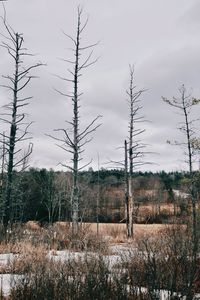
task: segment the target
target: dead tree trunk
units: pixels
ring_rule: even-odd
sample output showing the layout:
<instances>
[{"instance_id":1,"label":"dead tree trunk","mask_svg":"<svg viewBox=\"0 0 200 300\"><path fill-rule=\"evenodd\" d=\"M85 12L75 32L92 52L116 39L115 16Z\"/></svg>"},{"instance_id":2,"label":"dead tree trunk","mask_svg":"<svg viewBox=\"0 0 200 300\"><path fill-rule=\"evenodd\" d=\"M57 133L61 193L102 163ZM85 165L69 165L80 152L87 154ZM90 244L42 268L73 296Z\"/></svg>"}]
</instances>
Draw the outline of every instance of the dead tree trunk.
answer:
<instances>
[{"instance_id":1,"label":"dead tree trunk","mask_svg":"<svg viewBox=\"0 0 200 300\"><path fill-rule=\"evenodd\" d=\"M21 112L21 109L28 105L28 101L33 97L24 97L20 95L33 77L28 74L30 70L37 67L41 65L41 63L36 64L29 67L25 67L23 63L23 58L29 54L24 47L24 42L23 35L14 31L7 23L4 15L3 22L4 26L7 36L5 36L5 41L2 42L2 47L4 47L14 62L14 70L13 74L9 75L3 76L8 82L8 84L2 85L12 93L12 101L4 107L7 109L8 113L2 114L1 120L9 124L10 129L8 135L4 134L5 139L3 143L6 149L6 153L8 154L7 162L7 173L5 197L5 207L4 218L3 222L6 228L8 223L13 221L12 208L12 201L13 169L24 165L24 160L25 162L32 152L32 144L30 143L27 151L24 157L17 160L17 156L23 149L15 149L18 143L29 139L28 134L28 129L31 123L25 123L25 113Z\"/></svg>"},{"instance_id":2,"label":"dead tree trunk","mask_svg":"<svg viewBox=\"0 0 200 300\"><path fill-rule=\"evenodd\" d=\"M127 147L127 143L126 139L124 144L125 154L125 160L124 164L125 168L125 217L126 223L127 237L130 237L131 235L131 231L129 225L129 186L128 169L128 157L127 153L128 153Z\"/></svg>"},{"instance_id":3,"label":"dead tree trunk","mask_svg":"<svg viewBox=\"0 0 200 300\"><path fill-rule=\"evenodd\" d=\"M86 68L94 64L98 59L91 60L93 51L89 53L84 61L81 61L82 54L86 50L92 48L98 44L94 44L86 46L81 46L80 43L81 39L81 35L87 25L88 19L86 21L83 25L81 21L82 17L82 10L79 6L78 8L77 29L76 33L76 37L74 38L67 34L65 34L72 42L74 46L74 52L75 60L64 60L73 66L73 69L68 70L72 78L68 78L58 77L66 82L71 82L73 85L73 93L65 93L58 91L61 95L72 99L73 111L73 120L68 122L71 126L73 130L63 129L58 129L54 131L60 131L64 133L64 138L59 138L52 136L51 137L58 141L62 142L61 148L72 155L72 167L68 164L62 164L63 166L68 168L72 171L73 175L73 182L71 202L71 209L72 231L75 236L78 232L79 214L79 188L78 179L79 171L85 167L89 165L89 163L85 164L84 166L80 166L81 155L84 151L83 147L92 140L88 136L98 128L100 124L96 125L96 121L101 116L98 116L91 122L82 131L80 127L79 116L80 103L79 103L82 93L79 92L79 79L82 75L81 72Z\"/></svg>"},{"instance_id":4,"label":"dead tree trunk","mask_svg":"<svg viewBox=\"0 0 200 300\"><path fill-rule=\"evenodd\" d=\"M80 47L80 31L81 21L80 16L81 18L80 11L78 14L78 18L77 33L75 47L75 60L74 77L73 82L74 86L73 99L72 97L73 104L73 108L74 116L73 121L74 137L73 141L74 145L73 158L73 180L72 201L72 229L74 234L77 234L78 230L79 208L79 198L78 177L78 163L79 159L78 138L78 131L79 117L78 100L79 102L78 95L78 85L79 69Z\"/></svg>"},{"instance_id":5,"label":"dead tree trunk","mask_svg":"<svg viewBox=\"0 0 200 300\"><path fill-rule=\"evenodd\" d=\"M4 223L7 224L9 220L10 221L12 222L12 211L11 194L13 177L14 155L16 138L17 124L17 114L18 92L19 70L20 50L23 40L21 36L17 33L16 32L14 36L13 34L13 41L15 41L15 67L14 82L13 93L12 114L12 118L10 126L9 142L8 157L7 177L6 194L6 199L5 214Z\"/></svg>"},{"instance_id":6,"label":"dead tree trunk","mask_svg":"<svg viewBox=\"0 0 200 300\"><path fill-rule=\"evenodd\" d=\"M197 224L196 203L197 195L195 187L193 169L193 160L195 152L194 151L194 145L196 140L194 136L195 132L194 127L194 120L190 120L189 116L191 112L191 108L196 105L199 104L200 100L192 97L190 93L188 94L186 89L183 84L179 89L180 97L176 98L177 97L173 97L172 101L162 96L163 101L174 107L178 109L182 112L183 118L184 120L179 128L182 133L184 134L185 142L175 142L174 145L183 145L187 147L186 155L187 159L186 160L188 165L190 177L189 192L190 192L192 207L192 246L193 244L192 251L192 257L190 275L190 283L187 290L187 295L190 299L192 296L192 290L193 282L195 277L196 269L196 262L198 251L198 245Z\"/></svg>"},{"instance_id":7,"label":"dead tree trunk","mask_svg":"<svg viewBox=\"0 0 200 300\"><path fill-rule=\"evenodd\" d=\"M134 113L135 115L134 105L133 88L134 90L133 83L133 68L130 68L130 85L128 93L130 101L130 111L129 130L129 147L128 151L129 155L128 154L129 160L129 176L128 181L129 187L128 192L129 190L129 196L128 194L129 199L128 203L129 217L128 235L129 237L133 237L133 200L134 202L133 195L132 187L133 167L133 143L134 123Z\"/></svg>"},{"instance_id":8,"label":"dead tree trunk","mask_svg":"<svg viewBox=\"0 0 200 300\"><path fill-rule=\"evenodd\" d=\"M133 237L133 201L132 184L132 178L130 177L129 176L128 181L129 188L128 191L129 191L128 198L128 217L129 215L128 222L128 236L129 238Z\"/></svg>"},{"instance_id":9,"label":"dead tree trunk","mask_svg":"<svg viewBox=\"0 0 200 300\"><path fill-rule=\"evenodd\" d=\"M1 155L1 171L0 188L0 195L1 203L0 207L1 213L0 213L1 215L0 220L1 218L1 222L3 222L4 209L5 203L4 204L5 199L4 195L5 191L5 162L6 156L5 139L5 133L3 132L2 144Z\"/></svg>"},{"instance_id":10,"label":"dead tree trunk","mask_svg":"<svg viewBox=\"0 0 200 300\"><path fill-rule=\"evenodd\" d=\"M127 223L128 221L127 230L127 234L128 238L133 237L133 216L134 200L133 181L133 177L134 167L138 166L138 164L141 164L140 160L143 155L142 151L143 145L136 137L145 131L137 128L137 123L143 119L143 117L138 115L139 111L143 107L139 105L139 99L138 99L144 90L135 91L136 88L133 83L134 70L133 66L130 66L130 81L129 88L127 91L129 107L130 111L129 120L129 127L128 148L125 141L125 174L127 173L126 177L127 177L126 181L127 185L125 193L125 197L127 202Z\"/></svg>"}]
</instances>

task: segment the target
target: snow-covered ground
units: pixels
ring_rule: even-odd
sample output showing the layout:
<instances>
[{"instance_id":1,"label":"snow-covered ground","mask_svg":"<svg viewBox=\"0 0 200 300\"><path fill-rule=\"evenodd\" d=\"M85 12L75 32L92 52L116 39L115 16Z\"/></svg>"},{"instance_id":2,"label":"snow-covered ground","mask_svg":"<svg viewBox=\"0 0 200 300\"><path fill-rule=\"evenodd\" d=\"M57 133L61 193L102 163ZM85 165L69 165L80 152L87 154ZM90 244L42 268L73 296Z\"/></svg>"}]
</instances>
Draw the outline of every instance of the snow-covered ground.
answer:
<instances>
[{"instance_id":1,"label":"snow-covered ground","mask_svg":"<svg viewBox=\"0 0 200 300\"><path fill-rule=\"evenodd\" d=\"M102 256L103 260L108 264L109 268L113 268L116 265L124 262L124 259L128 259L135 249L131 249L126 245L111 245L110 248L110 253L112 254ZM85 255L92 258L98 254L91 252L77 252L68 250L58 251L53 250L48 252L47 256L48 258L58 262L58 261L63 262L71 260L83 260L84 262ZM12 285L23 275L5 274L0 274L0 295L8 296L10 292ZM0 254L0 267L5 267L10 265L20 254L7 253L9 254ZM161 290L163 291L159 291L160 300L169 300L169 292L165 290ZM196 294L193 300L200 300L200 294ZM142 288L145 293L147 290L146 288ZM180 300L186 300L184 297Z\"/></svg>"},{"instance_id":2,"label":"snow-covered ground","mask_svg":"<svg viewBox=\"0 0 200 300\"><path fill-rule=\"evenodd\" d=\"M0 267L5 266L12 262L17 256L16 254L11 253L8 253L4 254L0 254Z\"/></svg>"},{"instance_id":3,"label":"snow-covered ground","mask_svg":"<svg viewBox=\"0 0 200 300\"><path fill-rule=\"evenodd\" d=\"M58 251L53 250L48 252L47 257L57 262L59 262L57 261L63 262L71 260L83 260L83 262L86 254L88 256L86 257L91 257L96 256L96 253L92 252L79 252L67 250L59 251ZM8 296L10 292L10 290L12 286L17 280L20 276L21 275L7 274L0 274L0 294L1 296L2 291L4 296ZM112 253L114 249L114 252L118 252L118 254L104 255L103 258L106 263L108 263L109 267L111 268L116 264L121 262L121 258L120 254L122 250L123 249L119 246L120 247L115 246L112 251ZM7 253L5 254L0 254L0 268L8 266L8 270L9 269L9 265L16 259L19 257L19 254Z\"/></svg>"},{"instance_id":4,"label":"snow-covered ground","mask_svg":"<svg viewBox=\"0 0 200 300\"><path fill-rule=\"evenodd\" d=\"M18 280L20 275L8 274L0 274L0 294L2 297L2 292L4 296L9 296L10 292L10 290L13 284Z\"/></svg>"}]
</instances>

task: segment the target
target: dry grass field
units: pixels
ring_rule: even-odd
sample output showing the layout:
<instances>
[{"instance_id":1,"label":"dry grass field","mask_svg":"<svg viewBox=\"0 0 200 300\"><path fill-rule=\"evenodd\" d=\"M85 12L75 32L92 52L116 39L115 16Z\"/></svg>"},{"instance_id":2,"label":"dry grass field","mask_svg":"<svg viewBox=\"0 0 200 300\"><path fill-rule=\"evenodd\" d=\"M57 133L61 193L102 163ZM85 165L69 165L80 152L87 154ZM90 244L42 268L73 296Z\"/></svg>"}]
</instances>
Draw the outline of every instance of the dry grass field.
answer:
<instances>
[{"instance_id":1,"label":"dry grass field","mask_svg":"<svg viewBox=\"0 0 200 300\"><path fill-rule=\"evenodd\" d=\"M0 271L2 279L0 283L0 300L21 300L28 299L32 300L36 299L67 299L81 299L156 299L151 297L152 290L163 294L163 290L167 291L167 297L158 299L171 299L171 284L174 274L180 274L175 278L178 291L185 293L184 286L189 286L187 276L184 276L185 265L189 271L193 269L188 258L191 253L191 244L185 229L187 225L143 224L134 224L134 238L128 240L126 236L126 223L98 223L99 235L97 235L97 223L81 223L79 233L73 237L70 222L57 222L47 226L41 227L39 223L34 221L30 221L25 224L19 224L8 234L7 240L0 242ZM195 286L194 292L199 292L199 282L194 282ZM13 276L17 276L14 284L9 281ZM156 274L157 280L152 287L152 280ZM180 256L183 261L180 265ZM196 270L198 276L199 269Z\"/></svg>"},{"instance_id":2,"label":"dry grass field","mask_svg":"<svg viewBox=\"0 0 200 300\"><path fill-rule=\"evenodd\" d=\"M154 214L158 211L160 211L160 213L166 213L170 215L173 215L174 213L174 204L170 203L160 203L159 205L155 203L151 203L147 204L144 204L140 205L139 209L139 213L141 216L145 216L149 214L150 215ZM176 212L179 212L180 210L177 206L176 208Z\"/></svg>"},{"instance_id":3,"label":"dry grass field","mask_svg":"<svg viewBox=\"0 0 200 300\"><path fill-rule=\"evenodd\" d=\"M84 223L80 223L80 229L84 232L89 232L95 235L96 235L97 231L97 227L98 225L99 234L103 236L107 236L116 237L126 238L126 224L124 223L99 223L97 226L97 223L86 223L82 222ZM133 224L134 236L137 237L143 236L145 235L149 236L156 235L160 233L164 230L166 229L174 226L174 224ZM58 222L54 223L53 228L58 230L59 231L69 231L71 226L71 222L65 222L61 221L63 222ZM25 228L26 228L32 232L38 232L42 231L42 227L40 227L39 223L34 221L30 221L25 224ZM184 226L186 225L182 225L180 226Z\"/></svg>"},{"instance_id":4,"label":"dry grass field","mask_svg":"<svg viewBox=\"0 0 200 300\"><path fill-rule=\"evenodd\" d=\"M103 236L103 237L107 237L109 238L111 242L122 243L126 242L127 241L126 234L126 224L122 223L121 224L117 223L99 223L99 234ZM156 236L167 228L171 227L174 225L158 224L135 224L133 225L134 231L134 238L137 239L146 236ZM88 228L88 231L90 231L95 234L97 231L97 224L95 223L83 223L83 228Z\"/></svg>"},{"instance_id":5,"label":"dry grass field","mask_svg":"<svg viewBox=\"0 0 200 300\"><path fill-rule=\"evenodd\" d=\"M100 247L104 251L111 245L136 243L144 238L152 237L156 239L160 235L166 234L166 230L173 228L174 224L133 224L134 235L134 239L127 239L126 232L126 223L98 223L98 235L97 232L97 223L80 223L80 228L77 236L72 236L71 223L69 222L57 222L46 227L41 227L39 223L34 221L30 221L23 225L20 224L14 228L13 232L7 237L7 242L2 240L0 244L0 253L9 253L7 252L18 253L23 252L23 247L33 247L34 249L39 246L43 247L47 250L60 250L69 249L81 251L85 249L89 250L94 250ZM182 227L185 225L179 225Z\"/></svg>"}]
</instances>

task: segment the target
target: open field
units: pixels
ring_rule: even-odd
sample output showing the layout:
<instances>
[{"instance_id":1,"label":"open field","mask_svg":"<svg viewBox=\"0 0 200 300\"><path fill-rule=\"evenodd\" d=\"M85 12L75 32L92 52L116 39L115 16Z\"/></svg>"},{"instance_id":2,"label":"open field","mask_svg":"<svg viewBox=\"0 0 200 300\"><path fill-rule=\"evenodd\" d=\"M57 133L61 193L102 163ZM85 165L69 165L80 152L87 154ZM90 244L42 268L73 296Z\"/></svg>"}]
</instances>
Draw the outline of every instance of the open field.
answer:
<instances>
[{"instance_id":1,"label":"open field","mask_svg":"<svg viewBox=\"0 0 200 300\"><path fill-rule=\"evenodd\" d=\"M123 243L127 242L126 231L126 224L124 223L98 223L100 224L94 223L82 223L82 229L92 234L96 235L98 230L100 236L104 238L106 238L112 242L117 243ZM157 235L162 233L164 230L172 228L175 225L171 224L133 224L134 235L134 239L138 239L146 236L148 237L153 236L157 236ZM62 222L55 223L59 226L64 227L70 227L70 223ZM180 226L185 228L185 225L180 225Z\"/></svg>"},{"instance_id":2,"label":"open field","mask_svg":"<svg viewBox=\"0 0 200 300\"><path fill-rule=\"evenodd\" d=\"M22 300L27 299L34 300L36 294L38 299L70 300L75 299L121 299L148 300L152 299L169 300L173 294L185 295L188 291L187 287L190 280L185 274L186 269L188 274L195 270L195 277L192 281L194 288L193 293L200 293L200 288L198 279L200 268L194 269L194 266L188 258L191 254L191 246L190 237L184 225L144 224L134 224L134 238L127 240L126 235L126 224L108 223L99 223L99 232L97 236L97 223L81 223L78 235L72 236L70 222L59 222L42 227L37 222L31 221L25 224L16 224L12 231L8 233L7 240L0 242L0 288L5 297L0 297L3 300ZM172 279L176 274L175 287L171 286ZM157 279L152 281L152 277Z\"/></svg>"},{"instance_id":3,"label":"open field","mask_svg":"<svg viewBox=\"0 0 200 300\"><path fill-rule=\"evenodd\" d=\"M165 229L170 226L172 226L173 225L159 224L134 224L133 227L134 227L134 231L136 236L147 234L148 235L156 234L160 232L161 230ZM100 234L104 234L106 235L115 231L117 233L126 235L126 224L124 223L118 224L120 223L100 223L99 226L99 232ZM86 224L90 224L90 228L93 232L97 231L97 224L95 223L84 223Z\"/></svg>"}]
</instances>

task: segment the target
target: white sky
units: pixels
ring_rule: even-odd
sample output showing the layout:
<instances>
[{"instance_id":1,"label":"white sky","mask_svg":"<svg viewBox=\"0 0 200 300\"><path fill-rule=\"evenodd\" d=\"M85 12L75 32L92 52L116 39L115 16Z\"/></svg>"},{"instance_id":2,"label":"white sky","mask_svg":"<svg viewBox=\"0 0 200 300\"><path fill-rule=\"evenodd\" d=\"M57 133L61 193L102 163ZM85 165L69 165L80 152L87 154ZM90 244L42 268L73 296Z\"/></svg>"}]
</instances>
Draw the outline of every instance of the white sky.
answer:
<instances>
[{"instance_id":1,"label":"white sky","mask_svg":"<svg viewBox=\"0 0 200 300\"><path fill-rule=\"evenodd\" d=\"M143 166L141 170L179 170L185 167L181 149L167 144L165 140L182 139L177 129L177 113L161 101L161 96L171 97L177 94L178 87L184 83L188 89L193 88L193 96L198 98L200 94L199 76L200 64L200 41L199 37L200 23L200 0L103 0L99 1L95 0L80 1L72 0L8 0L5 5L7 12L7 20L14 29L24 34L25 44L29 51L37 54L32 61L41 61L48 64L35 72L40 78L34 80L26 90L27 95L35 96L28 108L29 117L34 123L31 128L34 145L34 151L30 162L32 166L37 167L57 168L59 162L66 163L71 157L55 146L55 142L44 134L52 134L53 129L66 127L65 120L70 120L72 108L70 100L62 97L55 92L54 87L68 92L71 88L53 75L66 76L68 66L60 58L71 59L71 53L69 49L71 45L70 41L63 35L62 31L74 36L76 28L77 4L84 7L84 17L89 16L89 22L83 36L82 44L89 44L100 40L100 44L95 48L95 55L100 57L99 61L93 66L85 71L84 75L81 79L80 87L83 92L80 114L83 126L99 114L103 115L102 125L95 134L92 142L88 145L84 155L85 162L93 158L92 167L97 166L97 152L100 158L100 167L107 167L106 163L109 159L116 160L123 160L123 153L115 148L122 146L127 134L129 110L126 101L126 92L129 82L129 64L135 64L135 83L139 89L143 88L148 89L141 98L145 118L150 121L140 127L146 127L146 131L141 138L142 142L148 144L147 151L154 152L145 159L155 164ZM12 66L4 48L0 49L1 61L0 75L12 72ZM8 101L9 94L1 87L0 92L0 105ZM195 108L195 116L198 116L200 108ZM4 8L0 8L1 16ZM5 32L1 24L2 32Z\"/></svg>"}]
</instances>

